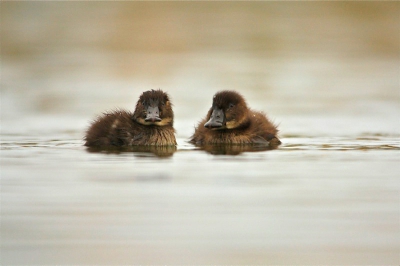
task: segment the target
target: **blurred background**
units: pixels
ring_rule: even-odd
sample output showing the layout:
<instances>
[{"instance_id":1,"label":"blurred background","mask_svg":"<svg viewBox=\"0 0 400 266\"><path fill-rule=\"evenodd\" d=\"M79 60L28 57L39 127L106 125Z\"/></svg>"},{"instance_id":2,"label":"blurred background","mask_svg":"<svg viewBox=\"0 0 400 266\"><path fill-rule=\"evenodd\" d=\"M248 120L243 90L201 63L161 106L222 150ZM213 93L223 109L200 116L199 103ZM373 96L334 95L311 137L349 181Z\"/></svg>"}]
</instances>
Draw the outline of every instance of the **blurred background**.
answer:
<instances>
[{"instance_id":1,"label":"blurred background","mask_svg":"<svg viewBox=\"0 0 400 266\"><path fill-rule=\"evenodd\" d=\"M343 135L357 133L399 132L400 97L399 88L399 2L312 2L308 3L252 2L53 2L1 2L1 52L2 68L1 89L2 121L7 122L27 118L26 123L14 123L2 128L3 132L34 132L43 130L42 126L30 125L33 116L50 117L73 116L74 125L68 124L66 118L47 121L52 125L72 130L84 130L87 126L86 120L103 111L119 107L132 110L141 91L160 88L169 92L175 105L176 125L180 137L189 137L196 122L205 115L214 93L224 89L237 90L245 96L251 107L265 111L280 125L282 134L324 134ZM319 119L316 129L311 120ZM328 120L331 127L323 127Z\"/></svg>"},{"instance_id":2,"label":"blurred background","mask_svg":"<svg viewBox=\"0 0 400 266\"><path fill-rule=\"evenodd\" d=\"M400 241L399 221L400 77L400 3L396 1L222 2L1 1L1 170L1 265L144 264L213 264L398 265ZM105 111L120 108L133 109L142 91L159 88L168 92L174 105L178 145L177 152L164 159L144 153L90 153L82 146L84 133L93 118ZM217 90L236 90L243 94L251 108L263 111L279 126L282 144L278 150L217 156L195 148L186 142L198 121L205 116Z\"/></svg>"}]
</instances>

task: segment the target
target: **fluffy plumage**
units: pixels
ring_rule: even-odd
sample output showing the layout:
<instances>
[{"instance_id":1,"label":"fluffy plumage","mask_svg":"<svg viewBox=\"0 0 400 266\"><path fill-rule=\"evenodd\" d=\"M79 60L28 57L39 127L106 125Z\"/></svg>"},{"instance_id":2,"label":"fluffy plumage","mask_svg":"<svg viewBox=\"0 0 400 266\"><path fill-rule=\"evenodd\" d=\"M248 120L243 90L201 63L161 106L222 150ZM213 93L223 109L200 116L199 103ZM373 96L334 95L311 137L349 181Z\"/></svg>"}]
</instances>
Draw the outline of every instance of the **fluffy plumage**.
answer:
<instances>
[{"instance_id":1,"label":"fluffy plumage","mask_svg":"<svg viewBox=\"0 0 400 266\"><path fill-rule=\"evenodd\" d=\"M175 132L173 125L173 120L174 116L171 103L168 95L164 92L160 90L151 90L143 93L138 100L134 113L125 110L121 110L105 113L97 118L90 126L86 133L85 140L85 146L94 147L105 147L109 146L126 147L140 145L154 145L159 146L172 145L176 145Z\"/></svg>"},{"instance_id":2,"label":"fluffy plumage","mask_svg":"<svg viewBox=\"0 0 400 266\"><path fill-rule=\"evenodd\" d=\"M195 145L222 144L267 144L271 146L277 146L281 143L277 136L278 130L276 126L268 119L264 113L251 110L247 106L245 99L238 93L234 91L221 91L214 96L212 106L209 110L207 115L197 126L193 135L189 141Z\"/></svg>"}]
</instances>

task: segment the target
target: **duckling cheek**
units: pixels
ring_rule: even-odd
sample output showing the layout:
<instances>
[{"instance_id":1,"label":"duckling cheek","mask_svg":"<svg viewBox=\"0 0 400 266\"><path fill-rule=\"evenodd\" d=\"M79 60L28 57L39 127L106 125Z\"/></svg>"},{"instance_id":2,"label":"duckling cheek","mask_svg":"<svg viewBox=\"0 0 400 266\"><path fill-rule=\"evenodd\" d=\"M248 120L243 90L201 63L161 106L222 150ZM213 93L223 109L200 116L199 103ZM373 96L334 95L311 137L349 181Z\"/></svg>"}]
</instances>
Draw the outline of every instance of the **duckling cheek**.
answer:
<instances>
[{"instance_id":1,"label":"duckling cheek","mask_svg":"<svg viewBox=\"0 0 400 266\"><path fill-rule=\"evenodd\" d=\"M226 128L231 129L236 128L237 126L237 124L235 120L230 120L232 121L226 122Z\"/></svg>"}]
</instances>

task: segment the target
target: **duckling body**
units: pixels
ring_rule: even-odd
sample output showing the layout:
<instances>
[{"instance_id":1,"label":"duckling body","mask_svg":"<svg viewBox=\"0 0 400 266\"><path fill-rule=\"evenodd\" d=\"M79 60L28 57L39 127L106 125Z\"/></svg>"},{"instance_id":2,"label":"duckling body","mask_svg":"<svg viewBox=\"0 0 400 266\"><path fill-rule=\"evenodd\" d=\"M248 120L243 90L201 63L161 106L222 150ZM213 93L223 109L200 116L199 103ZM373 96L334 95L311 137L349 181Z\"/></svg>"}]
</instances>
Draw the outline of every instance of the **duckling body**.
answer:
<instances>
[{"instance_id":1,"label":"duckling body","mask_svg":"<svg viewBox=\"0 0 400 266\"><path fill-rule=\"evenodd\" d=\"M85 141L85 146L94 147L104 147L111 146L124 147L140 145L154 145L159 146L172 145L176 145L175 132L173 125L173 116L172 105L167 94L160 90L151 90L143 93L140 97L136 105L136 109L133 113L125 110L119 110L103 114L95 120L86 132Z\"/></svg>"},{"instance_id":2,"label":"duckling body","mask_svg":"<svg viewBox=\"0 0 400 266\"><path fill-rule=\"evenodd\" d=\"M216 94L213 99L213 103L207 115L197 126L193 135L189 141L196 145L221 144L267 144L273 146L277 146L281 143L277 136L278 130L276 126L268 119L264 113L255 111L248 108L244 99L239 93L232 91L221 91Z\"/></svg>"}]
</instances>

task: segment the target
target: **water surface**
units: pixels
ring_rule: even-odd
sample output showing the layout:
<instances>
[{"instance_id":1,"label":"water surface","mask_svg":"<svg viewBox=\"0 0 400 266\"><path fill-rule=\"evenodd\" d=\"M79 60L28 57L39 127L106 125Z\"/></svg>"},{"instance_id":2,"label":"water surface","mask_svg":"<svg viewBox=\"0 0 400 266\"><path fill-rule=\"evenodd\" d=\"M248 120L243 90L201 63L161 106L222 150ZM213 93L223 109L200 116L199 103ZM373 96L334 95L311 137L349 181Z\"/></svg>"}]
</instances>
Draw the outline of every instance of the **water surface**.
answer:
<instances>
[{"instance_id":1,"label":"water surface","mask_svg":"<svg viewBox=\"0 0 400 266\"><path fill-rule=\"evenodd\" d=\"M85 3L79 2L2 2L1 137L1 265L130 264L251 264L398 265L400 244L399 214L400 166L399 15L399 2L309 3L256 2L252 3L112 2ZM175 150L93 151L83 146L84 132L94 117L104 111L120 108L132 110L141 91L160 88L170 93L174 106L178 145ZM243 94L252 108L264 111L279 126L282 145L276 150L200 149L188 143L195 126L206 114L215 91L231 88Z\"/></svg>"}]
</instances>

